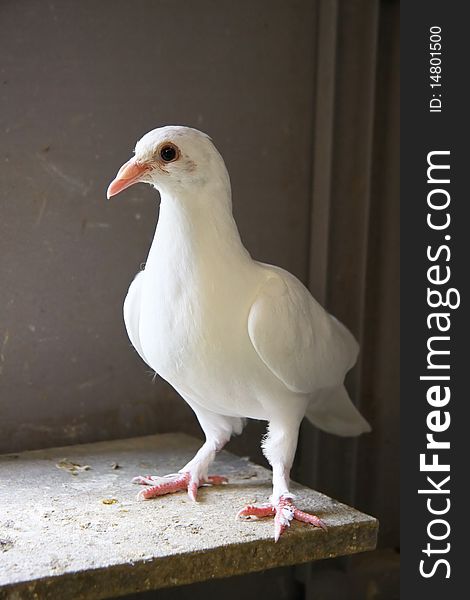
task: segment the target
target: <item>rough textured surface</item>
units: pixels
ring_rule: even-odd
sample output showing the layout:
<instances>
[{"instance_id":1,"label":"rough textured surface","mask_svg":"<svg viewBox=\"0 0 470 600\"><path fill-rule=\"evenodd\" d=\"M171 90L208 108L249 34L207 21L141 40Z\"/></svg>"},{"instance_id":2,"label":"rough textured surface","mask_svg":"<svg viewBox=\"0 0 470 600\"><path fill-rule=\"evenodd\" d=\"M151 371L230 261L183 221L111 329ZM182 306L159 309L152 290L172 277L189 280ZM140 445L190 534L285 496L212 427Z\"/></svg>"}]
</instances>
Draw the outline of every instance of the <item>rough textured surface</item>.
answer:
<instances>
[{"instance_id":1,"label":"rough textured surface","mask_svg":"<svg viewBox=\"0 0 470 600\"><path fill-rule=\"evenodd\" d=\"M272 540L273 524L271 519L247 522L234 520L236 513L244 504L266 501L270 493L271 475L266 469L225 452L219 456L214 466L214 473L228 475L229 485L200 489L198 504L192 503L184 492L138 503L135 498L138 487L129 482L137 474L175 472L193 455L199 444L197 440L181 434L165 434L153 436L0 456L0 566L0 598L95 599L216 578L370 550L375 547L378 524L376 520L312 490L294 485L298 506L321 517L329 528L329 533L295 522L276 545Z\"/></svg>"}]
</instances>

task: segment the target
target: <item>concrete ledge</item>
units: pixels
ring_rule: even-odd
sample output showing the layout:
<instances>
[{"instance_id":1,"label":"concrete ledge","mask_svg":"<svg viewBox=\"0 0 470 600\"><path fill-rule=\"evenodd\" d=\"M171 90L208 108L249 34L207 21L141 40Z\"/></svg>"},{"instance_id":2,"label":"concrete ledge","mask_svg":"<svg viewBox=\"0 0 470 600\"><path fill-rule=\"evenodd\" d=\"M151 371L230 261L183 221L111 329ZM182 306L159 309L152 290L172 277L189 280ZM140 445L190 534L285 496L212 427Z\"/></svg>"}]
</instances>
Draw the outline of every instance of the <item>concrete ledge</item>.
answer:
<instances>
[{"instance_id":1,"label":"concrete ledge","mask_svg":"<svg viewBox=\"0 0 470 600\"><path fill-rule=\"evenodd\" d=\"M212 472L229 476L229 485L200 489L199 503L193 504L183 492L143 502L135 501L138 486L129 483L133 476L146 473L165 474L176 471L192 457L201 442L181 434L165 434L153 436L0 456L0 599L93 600L246 573L375 549L378 524L376 520L319 493L298 485L293 486L298 506L321 517L329 528L329 533L295 521L278 543L273 544L273 519L254 521L235 521L235 515L244 504L266 501L271 491L271 473L265 469L226 452L220 453Z\"/></svg>"}]
</instances>

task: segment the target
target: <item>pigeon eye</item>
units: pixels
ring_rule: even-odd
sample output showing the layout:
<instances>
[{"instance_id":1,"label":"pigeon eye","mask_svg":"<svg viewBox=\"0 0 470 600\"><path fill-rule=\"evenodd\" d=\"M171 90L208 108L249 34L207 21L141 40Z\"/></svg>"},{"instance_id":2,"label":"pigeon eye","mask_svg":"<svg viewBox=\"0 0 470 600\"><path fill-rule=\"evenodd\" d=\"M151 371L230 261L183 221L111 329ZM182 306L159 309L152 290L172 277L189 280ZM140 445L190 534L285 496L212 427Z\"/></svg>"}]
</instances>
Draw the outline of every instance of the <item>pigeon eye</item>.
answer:
<instances>
[{"instance_id":1,"label":"pigeon eye","mask_svg":"<svg viewBox=\"0 0 470 600\"><path fill-rule=\"evenodd\" d=\"M160 156L164 162L171 162L175 160L176 159L178 155L177 151L175 147L171 145L166 145L161 148L160 152Z\"/></svg>"}]
</instances>

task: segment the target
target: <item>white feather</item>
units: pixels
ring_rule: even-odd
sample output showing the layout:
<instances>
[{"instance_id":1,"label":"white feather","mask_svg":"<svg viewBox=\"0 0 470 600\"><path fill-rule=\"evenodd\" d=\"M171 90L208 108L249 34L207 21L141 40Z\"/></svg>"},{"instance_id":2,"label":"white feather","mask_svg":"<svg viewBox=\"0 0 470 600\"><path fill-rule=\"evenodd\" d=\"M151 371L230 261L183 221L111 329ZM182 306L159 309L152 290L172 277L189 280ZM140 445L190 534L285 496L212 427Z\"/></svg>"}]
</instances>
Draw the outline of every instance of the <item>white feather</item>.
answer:
<instances>
[{"instance_id":1,"label":"white feather","mask_svg":"<svg viewBox=\"0 0 470 600\"><path fill-rule=\"evenodd\" d=\"M277 267L265 266L270 273L251 307L248 323L249 335L260 357L271 370L290 390L300 393L312 393L319 389L335 386L343 382L346 373L355 363L359 348L357 343L349 331L323 309L299 280L289 273Z\"/></svg>"},{"instance_id":2,"label":"white feather","mask_svg":"<svg viewBox=\"0 0 470 600\"><path fill-rule=\"evenodd\" d=\"M130 286L124 302L123 313L125 323L128 336L133 346L140 356L145 362L148 362L144 354L140 343L139 332L140 314L141 292L141 288L143 280L143 272L141 271L135 277Z\"/></svg>"}]
</instances>

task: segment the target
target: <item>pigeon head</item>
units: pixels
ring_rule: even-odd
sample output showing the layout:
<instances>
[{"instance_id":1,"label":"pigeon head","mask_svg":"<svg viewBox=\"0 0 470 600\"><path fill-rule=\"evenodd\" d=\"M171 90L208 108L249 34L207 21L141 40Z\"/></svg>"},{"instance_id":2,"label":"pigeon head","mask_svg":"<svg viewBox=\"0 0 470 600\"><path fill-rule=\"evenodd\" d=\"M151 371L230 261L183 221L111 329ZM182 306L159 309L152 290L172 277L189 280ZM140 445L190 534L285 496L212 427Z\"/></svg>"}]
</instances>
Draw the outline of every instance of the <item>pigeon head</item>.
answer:
<instances>
[{"instance_id":1,"label":"pigeon head","mask_svg":"<svg viewBox=\"0 0 470 600\"><path fill-rule=\"evenodd\" d=\"M108 188L107 193L108 199L134 184L141 182L153 185L160 193L178 196L188 192L193 193L208 186L223 186L230 191L229 177L222 158L207 135L195 129L181 126L167 126L152 130L143 136L137 143L135 149L135 156L122 166Z\"/></svg>"}]
</instances>

